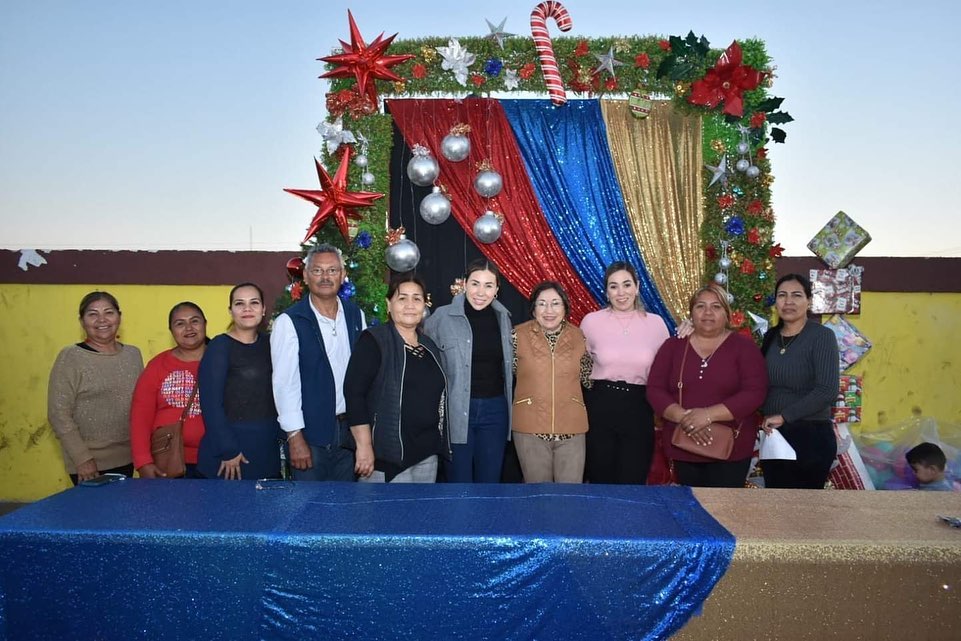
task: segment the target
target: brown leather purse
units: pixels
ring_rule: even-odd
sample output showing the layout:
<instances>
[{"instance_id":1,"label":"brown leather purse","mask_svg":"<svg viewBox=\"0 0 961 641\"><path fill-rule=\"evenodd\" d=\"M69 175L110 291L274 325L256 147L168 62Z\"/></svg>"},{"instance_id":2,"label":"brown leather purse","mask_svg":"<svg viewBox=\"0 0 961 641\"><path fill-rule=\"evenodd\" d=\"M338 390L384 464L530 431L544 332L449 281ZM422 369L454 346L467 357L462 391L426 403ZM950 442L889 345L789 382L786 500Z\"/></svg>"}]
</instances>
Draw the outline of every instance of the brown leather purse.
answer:
<instances>
[{"instance_id":1,"label":"brown leather purse","mask_svg":"<svg viewBox=\"0 0 961 641\"><path fill-rule=\"evenodd\" d=\"M735 440L739 434L740 428L732 428L722 423L712 422L709 427L712 438L711 444L703 445L696 443L679 425L675 426L671 441L672 445L682 450L708 458L719 460L728 460L733 450ZM683 384L682 380L684 367L688 350L690 346L690 340L685 346L681 364L679 377L677 385L678 389L678 404L682 407Z\"/></svg>"},{"instance_id":2,"label":"brown leather purse","mask_svg":"<svg viewBox=\"0 0 961 641\"><path fill-rule=\"evenodd\" d=\"M186 471L183 438L183 426L188 416L199 386L199 380L194 386L190 397L178 422L161 426L154 431L151 437L151 452L154 463L168 478L176 478L184 476Z\"/></svg>"}]
</instances>

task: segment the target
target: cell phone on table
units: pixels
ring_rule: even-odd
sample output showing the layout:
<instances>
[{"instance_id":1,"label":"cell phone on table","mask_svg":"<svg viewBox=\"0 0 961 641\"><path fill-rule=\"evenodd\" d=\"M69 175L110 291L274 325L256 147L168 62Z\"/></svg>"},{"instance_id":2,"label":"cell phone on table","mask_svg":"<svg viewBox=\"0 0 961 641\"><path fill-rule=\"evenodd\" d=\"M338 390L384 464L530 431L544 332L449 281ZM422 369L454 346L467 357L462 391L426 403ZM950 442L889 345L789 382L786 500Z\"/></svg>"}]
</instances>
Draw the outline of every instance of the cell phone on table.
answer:
<instances>
[{"instance_id":1,"label":"cell phone on table","mask_svg":"<svg viewBox=\"0 0 961 641\"><path fill-rule=\"evenodd\" d=\"M80 481L77 485L89 487L97 487L124 480L127 478L124 474L116 473L105 473L88 480Z\"/></svg>"}]
</instances>

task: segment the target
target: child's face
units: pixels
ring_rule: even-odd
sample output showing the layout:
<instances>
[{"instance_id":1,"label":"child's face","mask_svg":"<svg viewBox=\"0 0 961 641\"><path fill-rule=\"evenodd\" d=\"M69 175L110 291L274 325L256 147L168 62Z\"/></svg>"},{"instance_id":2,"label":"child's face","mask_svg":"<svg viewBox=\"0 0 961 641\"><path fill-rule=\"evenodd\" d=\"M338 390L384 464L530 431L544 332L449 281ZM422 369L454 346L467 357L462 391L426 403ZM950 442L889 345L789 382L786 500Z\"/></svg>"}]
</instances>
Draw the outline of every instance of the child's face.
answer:
<instances>
[{"instance_id":1,"label":"child's face","mask_svg":"<svg viewBox=\"0 0 961 641\"><path fill-rule=\"evenodd\" d=\"M925 484L939 480L942 474L941 470L935 466L931 465L917 464L912 464L912 468L916 477L920 483Z\"/></svg>"}]
</instances>

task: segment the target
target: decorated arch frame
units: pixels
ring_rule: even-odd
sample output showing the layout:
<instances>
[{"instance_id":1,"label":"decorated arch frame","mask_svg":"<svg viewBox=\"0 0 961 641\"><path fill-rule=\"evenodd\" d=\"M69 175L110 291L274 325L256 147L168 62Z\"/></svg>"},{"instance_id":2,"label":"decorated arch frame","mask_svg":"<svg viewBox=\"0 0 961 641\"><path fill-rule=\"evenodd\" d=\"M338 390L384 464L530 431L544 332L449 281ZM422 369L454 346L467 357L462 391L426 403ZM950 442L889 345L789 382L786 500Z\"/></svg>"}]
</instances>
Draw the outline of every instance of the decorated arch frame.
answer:
<instances>
[{"instance_id":1,"label":"decorated arch frame","mask_svg":"<svg viewBox=\"0 0 961 641\"><path fill-rule=\"evenodd\" d=\"M400 238L399 230L385 230L385 213L379 197L390 192L389 166L395 121L382 105L395 99L452 100L459 107L473 100L549 97L545 113L564 113L578 101L613 100L628 103L639 127L655 105L664 105L679 115L700 120L702 165L698 166L700 212L698 282L714 281L726 288L734 310L733 324L750 333L752 314L764 316L770 301L775 260L783 249L773 241L775 219L771 204L772 169L767 157L768 145L786 140L781 125L793 119L781 109L782 98L772 96L774 66L759 39L736 41L723 50L713 49L704 36L617 36L597 38L565 37L550 39L546 21L554 17L559 27L570 26L560 2L543 2L531 13L531 34L516 35L505 32L505 22L487 22L488 34L462 37L440 36L405 41L381 35L367 43L353 17L348 13L349 36L333 54L324 58L331 89L326 97L328 118L317 127L324 139L321 163L316 163L322 189L287 189L319 206L303 241L305 247L317 242L327 242L343 247L349 276L340 295L354 298L371 317L383 317L385 250ZM477 126L468 134L459 121L451 131L434 131L437 145L449 132L467 135L473 145L483 149L490 130ZM478 238L464 221L481 217L485 211L461 211L460 223L485 254L501 239ZM293 281L288 289L291 299L303 294L297 257L287 264ZM443 187L445 170L456 162L442 158L435 184ZM677 257L641 254L640 262L658 260L673 264ZM472 172L489 169L474 154ZM676 320L684 313L674 305L667 314ZM596 306L597 292L585 289L594 299L582 303ZM404 138L412 148L426 141ZM549 205L542 205L544 218L551 219ZM518 288L525 296L530 289L521 282ZM453 199L453 209L469 206ZM578 277L584 271L573 262Z\"/></svg>"}]
</instances>

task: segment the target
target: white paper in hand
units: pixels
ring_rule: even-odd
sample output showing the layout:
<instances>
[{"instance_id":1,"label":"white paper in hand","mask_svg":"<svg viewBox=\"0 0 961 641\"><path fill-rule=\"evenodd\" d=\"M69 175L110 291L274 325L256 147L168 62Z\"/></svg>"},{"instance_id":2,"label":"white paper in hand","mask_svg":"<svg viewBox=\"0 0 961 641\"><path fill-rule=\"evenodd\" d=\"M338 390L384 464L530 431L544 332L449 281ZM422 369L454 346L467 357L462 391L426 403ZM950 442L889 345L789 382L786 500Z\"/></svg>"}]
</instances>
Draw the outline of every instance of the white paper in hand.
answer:
<instances>
[{"instance_id":1,"label":"white paper in hand","mask_svg":"<svg viewBox=\"0 0 961 641\"><path fill-rule=\"evenodd\" d=\"M797 456L795 451L779 431L775 429L769 434L762 432L762 437L760 449L759 460L796 460Z\"/></svg>"}]
</instances>

